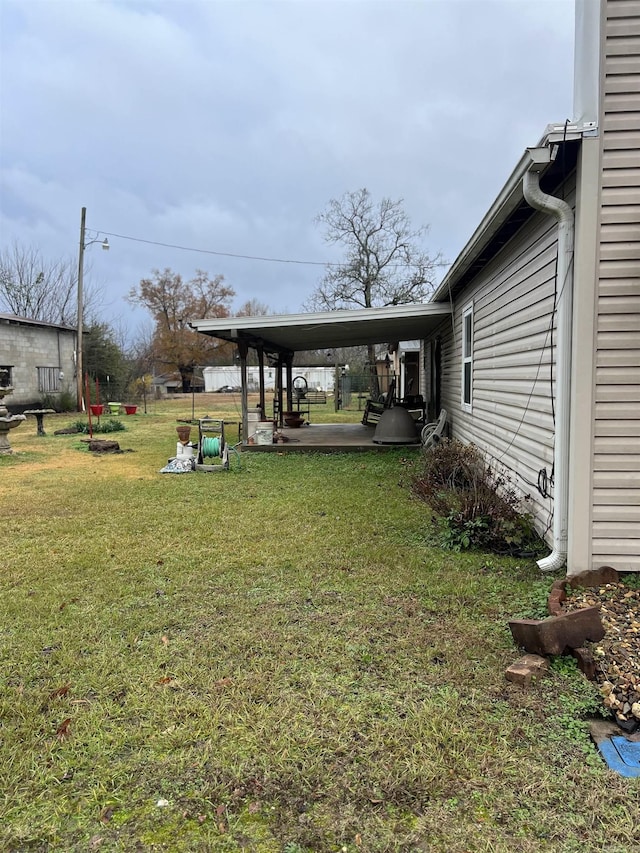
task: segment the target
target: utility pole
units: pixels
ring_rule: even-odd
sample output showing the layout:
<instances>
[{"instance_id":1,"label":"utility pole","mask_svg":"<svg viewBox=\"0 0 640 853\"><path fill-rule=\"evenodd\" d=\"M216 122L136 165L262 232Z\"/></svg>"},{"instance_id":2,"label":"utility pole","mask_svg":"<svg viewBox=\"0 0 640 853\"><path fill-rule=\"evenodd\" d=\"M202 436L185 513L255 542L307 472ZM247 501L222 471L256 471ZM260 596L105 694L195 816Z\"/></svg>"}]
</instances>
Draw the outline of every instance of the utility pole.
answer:
<instances>
[{"instance_id":1,"label":"utility pole","mask_svg":"<svg viewBox=\"0 0 640 853\"><path fill-rule=\"evenodd\" d=\"M80 412L84 410L83 401L83 272L84 262L85 240L86 206L81 208L81 217L79 251L77 289L77 324L76 347L76 367L77 389L77 410Z\"/></svg>"},{"instance_id":2,"label":"utility pole","mask_svg":"<svg viewBox=\"0 0 640 853\"><path fill-rule=\"evenodd\" d=\"M109 250L109 240L105 237L102 241L97 238L85 243L86 219L86 208L82 206L81 213L80 236L79 247L77 292L77 322L76 345L77 401L78 412L84 411L83 398L83 312L84 299L83 288L84 254L86 248L94 243L100 242L103 250Z\"/></svg>"}]
</instances>

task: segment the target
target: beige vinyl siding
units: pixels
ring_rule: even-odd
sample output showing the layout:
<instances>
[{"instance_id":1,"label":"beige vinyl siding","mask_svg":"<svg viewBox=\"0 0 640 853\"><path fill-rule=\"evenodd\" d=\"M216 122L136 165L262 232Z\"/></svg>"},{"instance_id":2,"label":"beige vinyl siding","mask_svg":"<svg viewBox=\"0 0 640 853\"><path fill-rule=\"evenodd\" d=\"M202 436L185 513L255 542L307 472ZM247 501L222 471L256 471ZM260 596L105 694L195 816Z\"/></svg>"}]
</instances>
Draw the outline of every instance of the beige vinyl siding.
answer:
<instances>
[{"instance_id":1,"label":"beige vinyl siding","mask_svg":"<svg viewBox=\"0 0 640 853\"><path fill-rule=\"evenodd\" d=\"M622 570L640 570L640 3L633 0L609 0L606 6L604 74L603 87L600 257L596 315L596 344L593 523L593 565L608 564Z\"/></svg>"},{"instance_id":2,"label":"beige vinyl siding","mask_svg":"<svg viewBox=\"0 0 640 853\"><path fill-rule=\"evenodd\" d=\"M551 386L551 334L557 249L557 226L552 218L535 213L530 221L456 299L454 318L455 343L451 324L442 326L443 362L442 404L450 413L452 435L466 442L473 442L506 465L512 472L513 481L524 494L529 494L538 529L547 532L551 518L552 499L542 497L535 487L539 471L545 467L549 477L552 471L554 434ZM473 391L472 412L465 412L461 403L461 343L463 310L471 300L474 306ZM572 178L565 191L567 202L574 204Z\"/></svg>"}]
</instances>

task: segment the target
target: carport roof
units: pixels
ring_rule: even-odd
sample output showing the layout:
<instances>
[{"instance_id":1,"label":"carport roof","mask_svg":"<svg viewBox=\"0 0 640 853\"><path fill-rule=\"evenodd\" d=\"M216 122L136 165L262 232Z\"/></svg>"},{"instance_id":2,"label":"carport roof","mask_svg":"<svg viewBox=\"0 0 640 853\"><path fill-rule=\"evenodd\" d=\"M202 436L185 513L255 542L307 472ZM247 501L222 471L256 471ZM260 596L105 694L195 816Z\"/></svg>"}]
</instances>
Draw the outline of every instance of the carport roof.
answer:
<instances>
[{"instance_id":1,"label":"carport roof","mask_svg":"<svg viewBox=\"0 0 640 853\"><path fill-rule=\"evenodd\" d=\"M236 343L243 342L252 347L262 346L266 352L290 352L424 339L450 314L450 307L441 303L427 303L365 309L343 310L314 313L204 319L190 321L192 328L204 334Z\"/></svg>"}]
</instances>

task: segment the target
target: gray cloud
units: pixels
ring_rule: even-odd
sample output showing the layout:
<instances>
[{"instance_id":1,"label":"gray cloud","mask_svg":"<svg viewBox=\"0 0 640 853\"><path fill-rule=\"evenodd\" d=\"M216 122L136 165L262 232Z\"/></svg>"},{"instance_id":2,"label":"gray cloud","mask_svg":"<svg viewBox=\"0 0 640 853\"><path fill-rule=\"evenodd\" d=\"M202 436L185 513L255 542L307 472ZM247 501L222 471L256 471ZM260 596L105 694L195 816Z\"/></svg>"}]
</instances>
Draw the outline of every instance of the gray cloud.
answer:
<instances>
[{"instance_id":1,"label":"gray cloud","mask_svg":"<svg viewBox=\"0 0 640 853\"><path fill-rule=\"evenodd\" d=\"M54 257L77 254L80 207L87 206L89 227L155 241L241 254L320 260L335 258L335 250L325 245L313 220L330 198L365 185L376 196L402 197L415 225L430 223L429 245L453 261L527 145L535 144L547 123L571 117L574 3L569 0L369 0L253 2L129 2L125 0L2 0L1 234L3 242L18 239ZM121 299L153 267L170 266L188 278L197 267L224 274L240 302L255 296L277 310L298 310L322 273L322 268L270 264L189 253L113 238L110 254L91 251L92 275L105 286L107 316L138 317Z\"/></svg>"}]
</instances>

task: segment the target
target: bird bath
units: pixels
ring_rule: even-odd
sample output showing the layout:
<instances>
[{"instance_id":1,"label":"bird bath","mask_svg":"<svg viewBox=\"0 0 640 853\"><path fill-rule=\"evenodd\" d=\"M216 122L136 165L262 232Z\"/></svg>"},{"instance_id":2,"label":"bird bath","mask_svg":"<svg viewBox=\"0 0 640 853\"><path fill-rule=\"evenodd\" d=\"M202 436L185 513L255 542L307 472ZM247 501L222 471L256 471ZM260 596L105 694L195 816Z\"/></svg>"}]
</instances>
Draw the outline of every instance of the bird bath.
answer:
<instances>
[{"instance_id":1,"label":"bird bath","mask_svg":"<svg viewBox=\"0 0 640 853\"><path fill-rule=\"evenodd\" d=\"M26 420L26 416L22 415L10 415L4 403L4 397L13 391L13 386L4 386L0 384L0 455L6 455L14 453L9 443L8 434L10 430L19 426L22 422Z\"/></svg>"}]
</instances>

